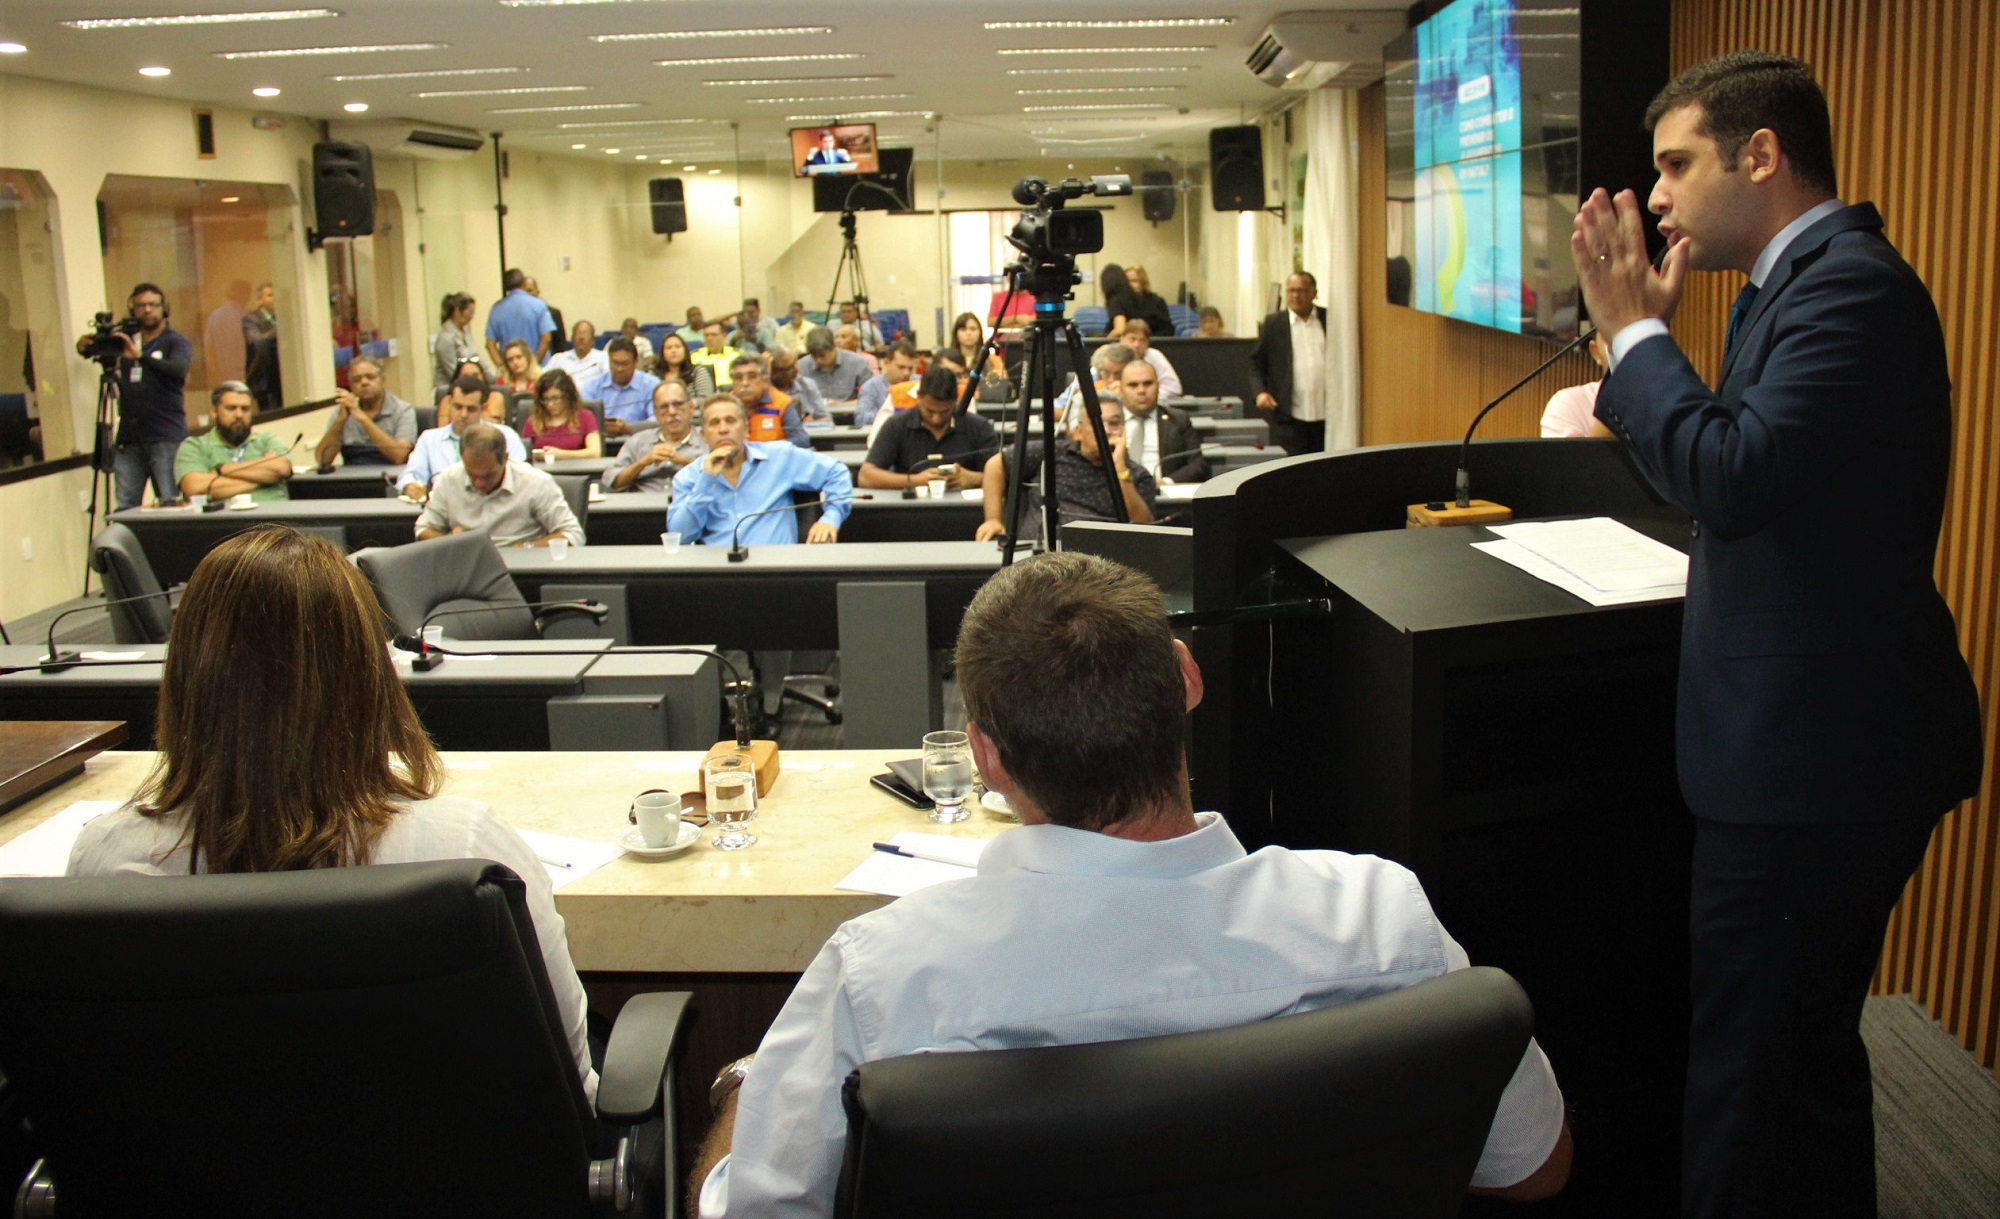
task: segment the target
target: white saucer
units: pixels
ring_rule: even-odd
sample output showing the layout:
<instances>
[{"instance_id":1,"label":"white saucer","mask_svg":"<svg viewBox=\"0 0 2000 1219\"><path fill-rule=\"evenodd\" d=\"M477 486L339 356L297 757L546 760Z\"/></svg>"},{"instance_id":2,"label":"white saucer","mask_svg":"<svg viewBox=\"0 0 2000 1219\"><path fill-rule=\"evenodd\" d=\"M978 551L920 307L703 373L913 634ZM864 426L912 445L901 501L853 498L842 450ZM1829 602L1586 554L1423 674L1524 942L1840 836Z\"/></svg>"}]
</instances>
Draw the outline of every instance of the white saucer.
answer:
<instances>
[{"instance_id":1,"label":"white saucer","mask_svg":"<svg viewBox=\"0 0 2000 1219\"><path fill-rule=\"evenodd\" d=\"M235 511L244 511L253 510L257 505L254 501L247 503L239 504L232 502L228 504L228 510Z\"/></svg>"},{"instance_id":2,"label":"white saucer","mask_svg":"<svg viewBox=\"0 0 2000 1219\"><path fill-rule=\"evenodd\" d=\"M646 844L639 829L635 827L629 829L618 838L618 845L627 852L645 858L664 858L683 852L697 843L701 839L702 827L682 821L677 842L662 847L651 847Z\"/></svg>"},{"instance_id":3,"label":"white saucer","mask_svg":"<svg viewBox=\"0 0 2000 1219\"><path fill-rule=\"evenodd\" d=\"M1005 796L997 791L988 790L981 796L980 804L992 814L1011 821L1018 821L1019 817Z\"/></svg>"}]
</instances>

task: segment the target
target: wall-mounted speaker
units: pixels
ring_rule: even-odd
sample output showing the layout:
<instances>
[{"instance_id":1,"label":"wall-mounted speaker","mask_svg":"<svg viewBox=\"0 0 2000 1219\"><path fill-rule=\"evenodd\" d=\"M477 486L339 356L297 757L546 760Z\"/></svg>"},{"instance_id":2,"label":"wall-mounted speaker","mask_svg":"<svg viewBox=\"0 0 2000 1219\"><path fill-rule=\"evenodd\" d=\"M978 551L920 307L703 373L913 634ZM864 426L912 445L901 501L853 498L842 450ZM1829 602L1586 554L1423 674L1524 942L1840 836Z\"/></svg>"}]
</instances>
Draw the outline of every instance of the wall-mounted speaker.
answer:
<instances>
[{"instance_id":1,"label":"wall-mounted speaker","mask_svg":"<svg viewBox=\"0 0 2000 1219\"><path fill-rule=\"evenodd\" d=\"M683 184L680 178L656 178L649 180L649 194L652 230L654 234L669 235L687 231L688 226Z\"/></svg>"},{"instance_id":2,"label":"wall-mounted speaker","mask_svg":"<svg viewBox=\"0 0 2000 1219\"><path fill-rule=\"evenodd\" d=\"M1209 134L1211 191L1213 209L1219 211L1263 210L1265 206L1261 128L1254 125L1214 128Z\"/></svg>"},{"instance_id":3,"label":"wall-mounted speaker","mask_svg":"<svg viewBox=\"0 0 2000 1219\"><path fill-rule=\"evenodd\" d=\"M354 143L318 142L313 145L312 177L317 231L310 236L322 241L328 238L370 235L374 232L376 194L371 151L367 145Z\"/></svg>"},{"instance_id":4,"label":"wall-mounted speaker","mask_svg":"<svg viewBox=\"0 0 2000 1219\"><path fill-rule=\"evenodd\" d=\"M1140 192L1144 217L1149 221L1167 221L1174 218L1176 205L1176 193L1171 172L1163 170L1147 170L1142 172Z\"/></svg>"}]
</instances>

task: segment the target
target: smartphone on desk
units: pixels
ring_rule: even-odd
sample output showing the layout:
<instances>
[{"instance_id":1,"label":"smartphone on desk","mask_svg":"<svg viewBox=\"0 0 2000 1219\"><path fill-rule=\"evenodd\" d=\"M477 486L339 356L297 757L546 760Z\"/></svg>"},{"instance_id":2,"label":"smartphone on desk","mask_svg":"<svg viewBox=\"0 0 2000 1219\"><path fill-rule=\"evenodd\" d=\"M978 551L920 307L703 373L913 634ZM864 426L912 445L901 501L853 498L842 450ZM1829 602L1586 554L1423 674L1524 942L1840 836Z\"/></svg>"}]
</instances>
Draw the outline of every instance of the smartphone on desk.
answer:
<instances>
[{"instance_id":1,"label":"smartphone on desk","mask_svg":"<svg viewBox=\"0 0 2000 1219\"><path fill-rule=\"evenodd\" d=\"M893 772L872 776L869 782L901 802L915 809L930 810L934 803L919 790L914 790Z\"/></svg>"}]
</instances>

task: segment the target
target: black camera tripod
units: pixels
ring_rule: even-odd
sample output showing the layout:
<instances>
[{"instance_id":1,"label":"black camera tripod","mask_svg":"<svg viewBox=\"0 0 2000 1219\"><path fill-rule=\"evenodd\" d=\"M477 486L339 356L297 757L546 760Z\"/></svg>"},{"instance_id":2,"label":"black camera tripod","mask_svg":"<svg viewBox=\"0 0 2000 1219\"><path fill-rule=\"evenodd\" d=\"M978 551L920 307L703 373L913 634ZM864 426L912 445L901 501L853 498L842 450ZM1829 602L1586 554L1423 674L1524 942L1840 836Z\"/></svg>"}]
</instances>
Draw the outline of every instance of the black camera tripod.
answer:
<instances>
[{"instance_id":1,"label":"black camera tripod","mask_svg":"<svg viewBox=\"0 0 2000 1219\"><path fill-rule=\"evenodd\" d=\"M100 494L108 517L115 506L115 482L116 458L115 429L120 400L116 356L93 356L100 367L99 391L94 419L91 495L88 513L87 539L95 539ZM91 571L91 548L87 543L83 576L83 596L89 597Z\"/></svg>"}]
</instances>

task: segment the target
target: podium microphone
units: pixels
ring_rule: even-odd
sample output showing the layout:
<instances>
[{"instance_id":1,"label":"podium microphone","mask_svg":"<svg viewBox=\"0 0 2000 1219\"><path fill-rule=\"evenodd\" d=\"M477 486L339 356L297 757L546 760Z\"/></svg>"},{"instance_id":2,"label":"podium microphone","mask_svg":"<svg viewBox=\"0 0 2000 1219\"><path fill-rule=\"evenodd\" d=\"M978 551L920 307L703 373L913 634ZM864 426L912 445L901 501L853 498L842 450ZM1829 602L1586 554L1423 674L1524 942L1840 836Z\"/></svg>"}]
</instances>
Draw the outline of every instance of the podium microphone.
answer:
<instances>
[{"instance_id":1,"label":"podium microphone","mask_svg":"<svg viewBox=\"0 0 2000 1219\"><path fill-rule=\"evenodd\" d=\"M161 591L113 599L102 602L73 607L58 614L51 620L48 635L48 651L46 657L33 666L45 672L59 672L82 663L81 651L65 654L59 651L55 641L56 627L65 618L74 614L94 609L171 597L171 591Z\"/></svg>"},{"instance_id":2,"label":"podium microphone","mask_svg":"<svg viewBox=\"0 0 2000 1219\"><path fill-rule=\"evenodd\" d=\"M437 610L425 618L414 635L397 635L391 640L397 649L417 653L411 667L416 672L427 672L439 667L444 656L453 654L438 648L430 648L424 638L424 630L441 618L463 615L545 609L555 613L581 613L589 616L593 622L601 624L610 613L610 607L603 603L579 599L565 599L552 601L484 606ZM538 629L544 619L537 616L536 622Z\"/></svg>"},{"instance_id":3,"label":"podium microphone","mask_svg":"<svg viewBox=\"0 0 2000 1219\"><path fill-rule=\"evenodd\" d=\"M733 563L746 561L749 551L740 543L740 531L744 522L754 518L784 512L792 512L802 508L821 506L827 501L823 495L810 500L781 505L740 516L732 532L732 544L727 556L727 561Z\"/></svg>"},{"instance_id":4,"label":"podium microphone","mask_svg":"<svg viewBox=\"0 0 2000 1219\"><path fill-rule=\"evenodd\" d=\"M1487 414L1555 363L1589 341L1594 331L1581 329L1579 334L1481 409L1473 418L1462 440L1455 482L1456 508L1463 509L1470 508L1469 444L1477 427Z\"/></svg>"}]
</instances>

